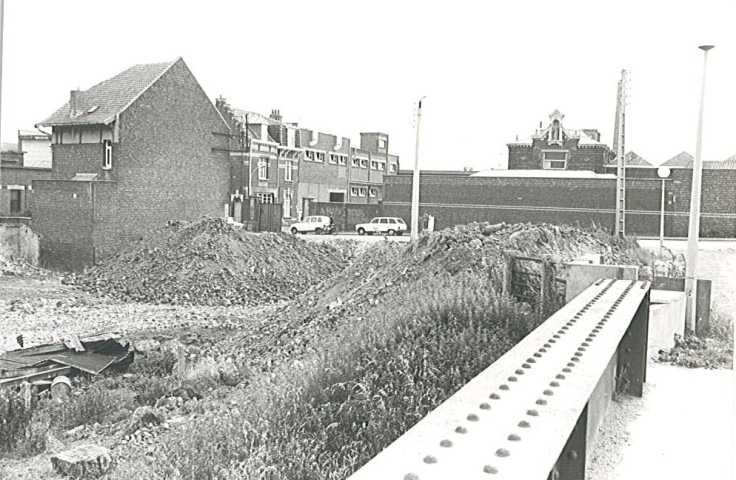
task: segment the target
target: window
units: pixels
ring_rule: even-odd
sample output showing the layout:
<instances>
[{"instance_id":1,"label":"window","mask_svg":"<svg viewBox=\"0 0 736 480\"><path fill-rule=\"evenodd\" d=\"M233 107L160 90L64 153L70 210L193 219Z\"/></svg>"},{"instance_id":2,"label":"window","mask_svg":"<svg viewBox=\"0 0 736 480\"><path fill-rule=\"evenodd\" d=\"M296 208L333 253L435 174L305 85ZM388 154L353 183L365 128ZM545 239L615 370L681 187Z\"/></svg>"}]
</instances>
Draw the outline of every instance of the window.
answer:
<instances>
[{"instance_id":1,"label":"window","mask_svg":"<svg viewBox=\"0 0 736 480\"><path fill-rule=\"evenodd\" d=\"M330 192L329 197L329 202L334 203L344 203L345 192Z\"/></svg>"},{"instance_id":2,"label":"window","mask_svg":"<svg viewBox=\"0 0 736 480\"><path fill-rule=\"evenodd\" d=\"M377 197L378 192L377 188L370 188L369 191L369 196L372 197Z\"/></svg>"},{"instance_id":3,"label":"window","mask_svg":"<svg viewBox=\"0 0 736 480\"><path fill-rule=\"evenodd\" d=\"M365 187L359 187L358 197L365 197L367 192L367 188Z\"/></svg>"},{"instance_id":4,"label":"window","mask_svg":"<svg viewBox=\"0 0 736 480\"><path fill-rule=\"evenodd\" d=\"M324 162L325 160L325 153L323 152L316 152L315 159L318 162Z\"/></svg>"},{"instance_id":5,"label":"window","mask_svg":"<svg viewBox=\"0 0 736 480\"><path fill-rule=\"evenodd\" d=\"M329 156L329 163L332 164L337 164L338 162L338 155L334 154L331 153Z\"/></svg>"},{"instance_id":6,"label":"window","mask_svg":"<svg viewBox=\"0 0 736 480\"><path fill-rule=\"evenodd\" d=\"M351 196L358 196L359 194L359 188L357 187L351 187Z\"/></svg>"},{"instance_id":7,"label":"window","mask_svg":"<svg viewBox=\"0 0 736 480\"><path fill-rule=\"evenodd\" d=\"M10 190L10 214L18 214L21 212L22 194L22 190L12 189L14 190Z\"/></svg>"},{"instance_id":8,"label":"window","mask_svg":"<svg viewBox=\"0 0 736 480\"><path fill-rule=\"evenodd\" d=\"M254 196L258 198L260 202L261 203L265 203L269 204L274 203L274 194L272 193L256 193Z\"/></svg>"},{"instance_id":9,"label":"window","mask_svg":"<svg viewBox=\"0 0 736 480\"><path fill-rule=\"evenodd\" d=\"M562 170L566 169L567 151L554 150L556 151L543 151L543 169L558 169Z\"/></svg>"},{"instance_id":10,"label":"window","mask_svg":"<svg viewBox=\"0 0 736 480\"><path fill-rule=\"evenodd\" d=\"M396 164L390 164L389 167L389 172L392 173L396 173Z\"/></svg>"},{"instance_id":11,"label":"window","mask_svg":"<svg viewBox=\"0 0 736 480\"><path fill-rule=\"evenodd\" d=\"M315 158L314 155L315 152L307 150L306 152L305 150L305 159L310 161L314 161Z\"/></svg>"},{"instance_id":12,"label":"window","mask_svg":"<svg viewBox=\"0 0 736 480\"><path fill-rule=\"evenodd\" d=\"M290 160L285 161L285 166L284 179L287 183L292 181L292 166L293 162Z\"/></svg>"},{"instance_id":13,"label":"window","mask_svg":"<svg viewBox=\"0 0 736 480\"><path fill-rule=\"evenodd\" d=\"M396 224L396 220L393 218L389 218L388 221L388 223L392 224Z\"/></svg>"},{"instance_id":14,"label":"window","mask_svg":"<svg viewBox=\"0 0 736 480\"><path fill-rule=\"evenodd\" d=\"M379 168L379 162L377 161L371 161L371 169L374 170L378 170Z\"/></svg>"},{"instance_id":15,"label":"window","mask_svg":"<svg viewBox=\"0 0 736 480\"><path fill-rule=\"evenodd\" d=\"M360 167L363 168L367 168L368 166L368 160L366 159L360 159Z\"/></svg>"},{"instance_id":16,"label":"window","mask_svg":"<svg viewBox=\"0 0 736 480\"><path fill-rule=\"evenodd\" d=\"M347 156L343 155L338 155L338 163L343 166L347 165Z\"/></svg>"},{"instance_id":17,"label":"window","mask_svg":"<svg viewBox=\"0 0 736 480\"><path fill-rule=\"evenodd\" d=\"M382 218L381 220L380 218L380 223L385 224L389 223L388 222L388 219L384 218Z\"/></svg>"},{"instance_id":18,"label":"window","mask_svg":"<svg viewBox=\"0 0 736 480\"><path fill-rule=\"evenodd\" d=\"M378 140L378 147L382 149L385 148L386 148L386 139L380 138Z\"/></svg>"},{"instance_id":19,"label":"window","mask_svg":"<svg viewBox=\"0 0 736 480\"><path fill-rule=\"evenodd\" d=\"M360 165L360 159L356 157L355 156L352 160L352 166L355 167L359 167Z\"/></svg>"},{"instance_id":20,"label":"window","mask_svg":"<svg viewBox=\"0 0 736 480\"><path fill-rule=\"evenodd\" d=\"M112 142L109 140L103 140L103 161L102 168L108 170L112 168Z\"/></svg>"},{"instance_id":21,"label":"window","mask_svg":"<svg viewBox=\"0 0 736 480\"><path fill-rule=\"evenodd\" d=\"M268 159L266 158L262 158L258 160L258 176L259 180L268 180ZM262 202L265 203L267 202Z\"/></svg>"}]
</instances>

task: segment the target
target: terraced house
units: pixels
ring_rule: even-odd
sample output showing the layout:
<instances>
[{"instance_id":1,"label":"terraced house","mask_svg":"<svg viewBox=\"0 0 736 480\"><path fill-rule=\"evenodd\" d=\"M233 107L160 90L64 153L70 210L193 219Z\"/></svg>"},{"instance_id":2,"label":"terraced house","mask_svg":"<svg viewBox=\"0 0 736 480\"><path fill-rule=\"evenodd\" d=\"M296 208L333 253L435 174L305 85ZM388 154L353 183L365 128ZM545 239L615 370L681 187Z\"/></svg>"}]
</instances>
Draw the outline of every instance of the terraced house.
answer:
<instances>
[{"instance_id":1,"label":"terraced house","mask_svg":"<svg viewBox=\"0 0 736 480\"><path fill-rule=\"evenodd\" d=\"M31 228L40 236L40 261L49 267L75 269L91 264L116 252L123 246L169 221L192 220L205 216L223 216L230 201L230 174L228 166L229 127L205 93L183 60L179 58L172 62L136 65L84 91L71 91L69 100L38 125L52 128L52 171L50 180L33 180L34 199Z\"/></svg>"}]
</instances>

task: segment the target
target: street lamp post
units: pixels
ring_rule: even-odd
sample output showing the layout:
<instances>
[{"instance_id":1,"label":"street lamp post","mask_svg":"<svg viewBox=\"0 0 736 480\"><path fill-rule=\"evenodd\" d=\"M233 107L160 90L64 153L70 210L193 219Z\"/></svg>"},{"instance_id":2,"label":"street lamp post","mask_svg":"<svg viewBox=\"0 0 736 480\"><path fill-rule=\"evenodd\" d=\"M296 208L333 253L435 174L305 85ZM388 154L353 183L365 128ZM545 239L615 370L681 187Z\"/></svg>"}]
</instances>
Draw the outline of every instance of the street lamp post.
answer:
<instances>
[{"instance_id":1,"label":"street lamp post","mask_svg":"<svg viewBox=\"0 0 736 480\"><path fill-rule=\"evenodd\" d=\"M660 258L663 254L664 244L664 230L665 208L665 184L666 178L668 178L671 172L670 167L663 166L658 168L657 172L658 176L662 179L661 200L660 232Z\"/></svg>"},{"instance_id":2,"label":"street lamp post","mask_svg":"<svg viewBox=\"0 0 736 480\"><path fill-rule=\"evenodd\" d=\"M422 97L419 101L417 110L416 131L415 162L413 174L412 199L411 212L411 240L413 241L418 238L419 220L419 188L420 182L419 159L419 140L422 100L427 97Z\"/></svg>"},{"instance_id":3,"label":"street lamp post","mask_svg":"<svg viewBox=\"0 0 736 480\"><path fill-rule=\"evenodd\" d=\"M701 90L698 122L697 129L695 158L693 167L690 212L685 287L687 298L686 314L687 320L687 326L690 331L695 331L696 315L696 280L697 252L699 236L702 163L702 129L703 125L707 59L708 51L715 47L711 45L704 45L699 47L704 52L703 60Z\"/></svg>"}]
</instances>

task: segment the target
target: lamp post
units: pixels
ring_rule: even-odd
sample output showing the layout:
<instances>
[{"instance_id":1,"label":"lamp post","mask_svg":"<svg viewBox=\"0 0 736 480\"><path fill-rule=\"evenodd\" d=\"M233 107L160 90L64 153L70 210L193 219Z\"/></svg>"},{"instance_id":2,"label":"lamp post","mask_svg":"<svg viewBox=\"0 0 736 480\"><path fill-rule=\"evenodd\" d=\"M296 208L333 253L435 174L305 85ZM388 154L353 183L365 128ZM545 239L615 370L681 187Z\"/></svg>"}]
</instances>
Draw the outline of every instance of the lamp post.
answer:
<instances>
[{"instance_id":1,"label":"lamp post","mask_svg":"<svg viewBox=\"0 0 736 480\"><path fill-rule=\"evenodd\" d=\"M413 175L412 197L411 214L411 240L413 241L418 238L419 220L419 186L420 182L419 161L419 140L422 100L427 97L422 97L419 101L417 110L416 133L415 160Z\"/></svg>"},{"instance_id":2,"label":"lamp post","mask_svg":"<svg viewBox=\"0 0 736 480\"><path fill-rule=\"evenodd\" d=\"M685 287L687 299L686 317L688 329L694 332L696 319L696 274L697 252L699 236L702 163L702 129L703 125L707 59L708 50L714 48L713 44L697 47L704 51L703 60L701 90L698 122L697 129L695 158L693 167L688 242Z\"/></svg>"},{"instance_id":3,"label":"lamp post","mask_svg":"<svg viewBox=\"0 0 736 480\"><path fill-rule=\"evenodd\" d=\"M665 166L658 167L657 174L662 180L661 203L660 230L660 258L663 254L664 244L664 230L665 208L665 184L666 178L668 178L671 172L670 168Z\"/></svg>"}]
</instances>

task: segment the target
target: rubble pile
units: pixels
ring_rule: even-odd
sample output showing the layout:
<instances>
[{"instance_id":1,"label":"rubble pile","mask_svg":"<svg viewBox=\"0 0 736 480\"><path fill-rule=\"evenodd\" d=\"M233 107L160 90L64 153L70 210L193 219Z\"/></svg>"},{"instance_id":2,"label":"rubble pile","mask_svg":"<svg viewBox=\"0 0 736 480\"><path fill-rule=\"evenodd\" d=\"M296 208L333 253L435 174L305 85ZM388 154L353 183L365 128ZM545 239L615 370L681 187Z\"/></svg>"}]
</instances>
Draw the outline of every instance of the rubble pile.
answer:
<instances>
[{"instance_id":1,"label":"rubble pile","mask_svg":"<svg viewBox=\"0 0 736 480\"><path fill-rule=\"evenodd\" d=\"M354 248L347 244L335 247L319 243L308 243L288 235L267 233L253 234L233 226L220 219L203 219L192 223L175 222L141 239L130 248L105 262L82 273L66 277L65 282L76 285L93 294L109 296L120 300L162 304L195 305L254 305L271 303L292 298L342 270L354 253Z\"/></svg>"},{"instance_id":2,"label":"rubble pile","mask_svg":"<svg viewBox=\"0 0 736 480\"><path fill-rule=\"evenodd\" d=\"M505 261L504 250L515 250L527 256L551 255L562 262L587 254L601 254L606 263L639 265L638 246L635 242L616 239L599 232L589 232L570 226L518 224L490 224L486 222L462 225L436 232L422 234L418 240L407 247L396 242L379 242L368 247L363 254L314 294L303 296L268 313L246 332L236 334L228 341L217 345L218 354L225 355L235 352L254 368L269 369L272 362L297 356L309 349L310 342L327 328L350 317L362 317L375 305L391 301L402 289L421 278L448 273L452 275L469 271L488 279L489 288L501 288ZM268 358L268 363L254 364L260 358Z\"/></svg>"}]
</instances>

